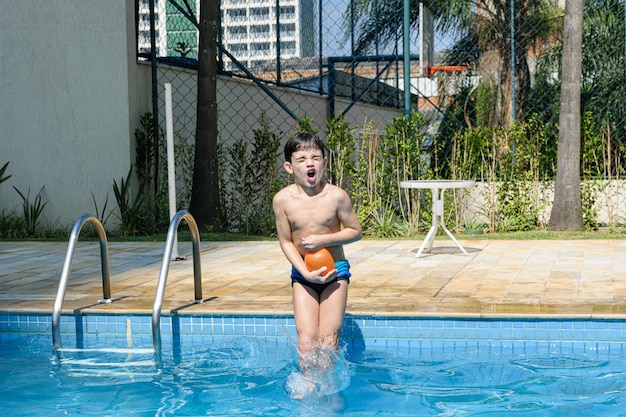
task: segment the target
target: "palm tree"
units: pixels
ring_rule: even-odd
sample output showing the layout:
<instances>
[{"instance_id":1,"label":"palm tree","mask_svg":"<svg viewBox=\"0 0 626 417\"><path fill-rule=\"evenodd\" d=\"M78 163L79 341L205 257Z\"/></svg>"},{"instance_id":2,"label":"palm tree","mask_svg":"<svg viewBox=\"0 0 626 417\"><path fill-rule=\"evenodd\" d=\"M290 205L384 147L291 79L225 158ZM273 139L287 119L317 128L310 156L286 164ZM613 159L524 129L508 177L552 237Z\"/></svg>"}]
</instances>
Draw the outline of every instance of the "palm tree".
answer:
<instances>
[{"instance_id":1,"label":"palm tree","mask_svg":"<svg viewBox=\"0 0 626 417\"><path fill-rule=\"evenodd\" d=\"M532 51L541 52L542 46L549 43L561 27L562 10L557 7L555 0L422 0L423 4L430 10L435 20L435 28L438 33L455 35L459 41L446 56L446 65L465 65L479 73L484 82L493 82L499 90L494 104L495 124L509 125L514 118L522 120L524 105L531 88L528 56ZM402 0L353 0L346 13L347 21L353 23L355 30L355 54L366 54L402 36ZM410 19L412 29L416 29L419 21L419 0L411 0ZM497 64L488 69L480 62L490 55ZM512 89L515 85L515 100L512 100Z\"/></svg>"},{"instance_id":2,"label":"palm tree","mask_svg":"<svg viewBox=\"0 0 626 417\"><path fill-rule=\"evenodd\" d=\"M549 224L550 230L582 230L582 214L580 178L581 113L580 115L581 92L582 33L583 24L583 0L566 0L563 46L560 124L554 203L551 213Z\"/></svg>"},{"instance_id":3,"label":"palm tree","mask_svg":"<svg viewBox=\"0 0 626 417\"><path fill-rule=\"evenodd\" d=\"M191 198L189 210L194 217L201 231L220 228L221 205L219 192L217 142L218 131L217 124L217 91L216 87L217 75L217 41L219 4L217 0L201 0L200 5L198 60L198 85L195 154Z\"/></svg>"}]
</instances>

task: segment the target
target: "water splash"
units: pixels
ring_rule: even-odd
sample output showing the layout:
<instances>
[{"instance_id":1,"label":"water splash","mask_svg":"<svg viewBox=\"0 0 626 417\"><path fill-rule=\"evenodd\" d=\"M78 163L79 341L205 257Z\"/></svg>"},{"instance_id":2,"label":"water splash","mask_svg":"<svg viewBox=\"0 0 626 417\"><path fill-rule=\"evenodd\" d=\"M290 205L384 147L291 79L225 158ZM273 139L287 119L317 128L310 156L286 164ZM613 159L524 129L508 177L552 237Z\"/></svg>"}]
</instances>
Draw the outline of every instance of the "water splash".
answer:
<instances>
[{"instance_id":1,"label":"water splash","mask_svg":"<svg viewBox=\"0 0 626 417\"><path fill-rule=\"evenodd\" d=\"M333 350L329 349L318 349L307 355L301 357L301 366L305 371L301 372L294 369L287 377L285 383L285 389L288 395L295 399L302 399L306 397L315 396L319 397L326 396L340 392L346 389L350 384L350 373L347 361Z\"/></svg>"}]
</instances>

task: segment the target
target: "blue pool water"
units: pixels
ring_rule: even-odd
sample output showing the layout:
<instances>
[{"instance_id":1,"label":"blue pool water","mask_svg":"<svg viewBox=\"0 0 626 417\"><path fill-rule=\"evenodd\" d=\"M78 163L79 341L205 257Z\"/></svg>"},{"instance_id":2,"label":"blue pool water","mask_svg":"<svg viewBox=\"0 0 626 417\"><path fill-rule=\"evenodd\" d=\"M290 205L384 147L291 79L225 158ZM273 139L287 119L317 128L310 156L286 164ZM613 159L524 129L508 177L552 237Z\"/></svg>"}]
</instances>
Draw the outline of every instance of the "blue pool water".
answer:
<instances>
[{"instance_id":1,"label":"blue pool water","mask_svg":"<svg viewBox=\"0 0 626 417\"><path fill-rule=\"evenodd\" d=\"M0 313L0 406L4 415L19 416L288 416L502 416L626 416L626 322L606 320L504 320L347 317L343 330L342 351L332 370L316 375L316 392L302 399L294 399L288 394L298 370L293 319L289 317L169 316L162 317L162 352L157 359L152 349L150 316L62 316L62 350L53 352L49 315Z\"/></svg>"}]
</instances>

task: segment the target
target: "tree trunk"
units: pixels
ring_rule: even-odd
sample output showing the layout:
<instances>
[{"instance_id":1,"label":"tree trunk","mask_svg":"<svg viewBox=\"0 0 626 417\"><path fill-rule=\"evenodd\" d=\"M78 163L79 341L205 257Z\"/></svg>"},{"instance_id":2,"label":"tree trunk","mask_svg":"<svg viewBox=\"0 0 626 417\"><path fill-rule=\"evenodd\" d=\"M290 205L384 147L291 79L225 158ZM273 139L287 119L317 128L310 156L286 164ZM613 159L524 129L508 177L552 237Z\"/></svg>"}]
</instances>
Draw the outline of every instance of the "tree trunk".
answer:
<instances>
[{"instance_id":1,"label":"tree trunk","mask_svg":"<svg viewBox=\"0 0 626 417\"><path fill-rule=\"evenodd\" d=\"M582 229L582 215L580 175L581 117L581 100L580 93L582 50L583 0L567 0L565 7L564 31L562 65L562 80L561 89L557 168L554 202L549 223L549 229L557 231Z\"/></svg>"},{"instance_id":2,"label":"tree trunk","mask_svg":"<svg viewBox=\"0 0 626 417\"><path fill-rule=\"evenodd\" d=\"M221 207L219 191L217 141L218 134L217 123L217 96L216 91L217 69L217 41L219 0L200 0L198 63L197 113L194 166L191 199L189 210L194 217L201 231L215 230L220 228Z\"/></svg>"}]
</instances>

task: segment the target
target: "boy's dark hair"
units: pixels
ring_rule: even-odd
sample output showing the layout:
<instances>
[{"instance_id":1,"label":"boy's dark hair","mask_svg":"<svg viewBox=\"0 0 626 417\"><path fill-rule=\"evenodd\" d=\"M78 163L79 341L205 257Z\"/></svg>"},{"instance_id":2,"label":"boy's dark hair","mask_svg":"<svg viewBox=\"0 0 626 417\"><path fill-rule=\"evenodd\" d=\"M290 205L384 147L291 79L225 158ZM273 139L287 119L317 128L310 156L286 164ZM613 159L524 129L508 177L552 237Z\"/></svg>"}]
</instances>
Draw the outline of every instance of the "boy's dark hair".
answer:
<instances>
[{"instance_id":1,"label":"boy's dark hair","mask_svg":"<svg viewBox=\"0 0 626 417\"><path fill-rule=\"evenodd\" d=\"M293 153L301 150L310 149L318 149L322 151L323 157L326 157L326 148L322 141L315 136L310 133L305 132L303 133L297 133L290 137L284 147L284 152L285 160L290 162Z\"/></svg>"}]
</instances>

